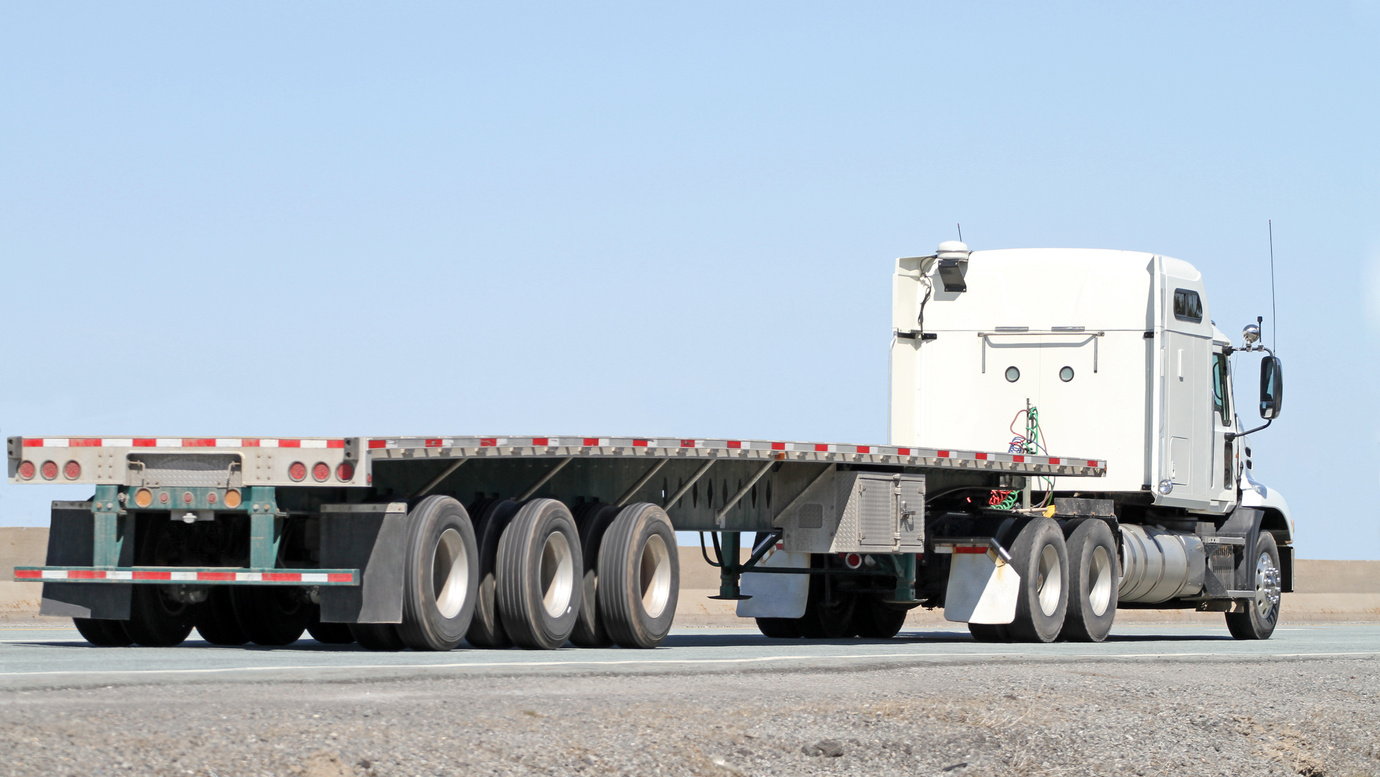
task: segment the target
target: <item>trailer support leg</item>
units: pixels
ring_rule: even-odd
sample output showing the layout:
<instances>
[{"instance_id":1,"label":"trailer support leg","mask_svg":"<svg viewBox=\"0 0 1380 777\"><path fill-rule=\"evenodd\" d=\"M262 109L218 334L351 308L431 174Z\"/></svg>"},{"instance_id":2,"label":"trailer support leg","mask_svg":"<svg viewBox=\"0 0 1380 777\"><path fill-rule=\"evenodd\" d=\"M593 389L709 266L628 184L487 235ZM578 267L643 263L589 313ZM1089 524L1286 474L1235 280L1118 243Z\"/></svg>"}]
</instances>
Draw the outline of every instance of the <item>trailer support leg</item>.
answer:
<instances>
[{"instance_id":1,"label":"trailer support leg","mask_svg":"<svg viewBox=\"0 0 1380 777\"><path fill-rule=\"evenodd\" d=\"M282 516L277 507L274 487L255 487L250 488L251 519L250 534L250 568L256 570L271 569L275 567L278 554L283 522Z\"/></svg>"},{"instance_id":2,"label":"trailer support leg","mask_svg":"<svg viewBox=\"0 0 1380 777\"><path fill-rule=\"evenodd\" d=\"M740 587L740 575L742 567L739 563L740 551L740 533L735 531L724 531L722 535L722 543L718 550L721 564L720 569L720 593L717 599L734 600L742 598Z\"/></svg>"},{"instance_id":3,"label":"trailer support leg","mask_svg":"<svg viewBox=\"0 0 1380 777\"><path fill-rule=\"evenodd\" d=\"M125 541L133 536L133 517L122 511L119 505L119 487L112 485L98 485L92 502L93 520L93 566L111 568L118 566Z\"/></svg>"},{"instance_id":4,"label":"trailer support leg","mask_svg":"<svg viewBox=\"0 0 1380 777\"><path fill-rule=\"evenodd\" d=\"M892 556L896 571L896 586L893 596L893 601L900 603L915 603L916 557L911 553Z\"/></svg>"}]
</instances>

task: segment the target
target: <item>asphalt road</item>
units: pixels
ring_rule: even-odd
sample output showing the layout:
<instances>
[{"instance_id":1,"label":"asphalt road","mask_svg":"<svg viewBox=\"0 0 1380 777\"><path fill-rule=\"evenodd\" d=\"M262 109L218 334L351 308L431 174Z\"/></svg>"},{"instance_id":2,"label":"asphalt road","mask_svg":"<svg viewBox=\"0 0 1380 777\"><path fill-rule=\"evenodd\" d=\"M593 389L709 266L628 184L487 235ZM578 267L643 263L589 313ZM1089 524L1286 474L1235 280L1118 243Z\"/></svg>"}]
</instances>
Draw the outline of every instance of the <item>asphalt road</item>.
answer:
<instances>
[{"instance_id":1,"label":"asphalt road","mask_svg":"<svg viewBox=\"0 0 1380 777\"><path fill-rule=\"evenodd\" d=\"M376 653L353 646L325 646L307 638L288 648L215 647L193 637L176 649L90 647L71 627L0 622L0 689L75 688L127 684L162 684L333 680L344 681L468 675L718 673L766 669L790 671L995 663L1134 661L1263 661L1305 658L1372 658L1380 656L1380 624L1313 624L1279 628L1270 641L1234 641L1223 627L1167 625L1123 625L1103 644L998 645L974 642L962 626L908 630L892 640L788 641L766 639L751 628L676 629L661 648L649 651L567 648L554 651L460 649L449 653Z\"/></svg>"}]
</instances>

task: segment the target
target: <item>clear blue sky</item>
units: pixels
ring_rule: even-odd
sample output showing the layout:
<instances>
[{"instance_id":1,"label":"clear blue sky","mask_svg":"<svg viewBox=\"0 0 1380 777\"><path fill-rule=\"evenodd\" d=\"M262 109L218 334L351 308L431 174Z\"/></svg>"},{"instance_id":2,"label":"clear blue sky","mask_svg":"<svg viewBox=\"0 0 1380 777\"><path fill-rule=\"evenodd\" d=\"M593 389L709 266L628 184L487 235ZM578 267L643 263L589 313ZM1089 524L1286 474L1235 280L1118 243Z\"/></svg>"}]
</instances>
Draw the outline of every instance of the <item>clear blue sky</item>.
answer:
<instances>
[{"instance_id":1,"label":"clear blue sky","mask_svg":"<svg viewBox=\"0 0 1380 777\"><path fill-rule=\"evenodd\" d=\"M0 277L7 326L0 347L0 431L4 434L248 434L624 433L884 442L892 258L929 252L960 223L972 247L1077 246L1148 250L1192 261L1206 274L1212 315L1229 334L1270 309L1266 220L1275 220L1280 336L1289 386L1283 419L1253 440L1258 475L1290 498L1304 558L1380 558L1376 348L1380 329L1380 9L1376 3L1050 4L670 4L8 3L0 7ZM0 525L43 525L47 499L79 497L60 488L0 486Z\"/></svg>"}]
</instances>

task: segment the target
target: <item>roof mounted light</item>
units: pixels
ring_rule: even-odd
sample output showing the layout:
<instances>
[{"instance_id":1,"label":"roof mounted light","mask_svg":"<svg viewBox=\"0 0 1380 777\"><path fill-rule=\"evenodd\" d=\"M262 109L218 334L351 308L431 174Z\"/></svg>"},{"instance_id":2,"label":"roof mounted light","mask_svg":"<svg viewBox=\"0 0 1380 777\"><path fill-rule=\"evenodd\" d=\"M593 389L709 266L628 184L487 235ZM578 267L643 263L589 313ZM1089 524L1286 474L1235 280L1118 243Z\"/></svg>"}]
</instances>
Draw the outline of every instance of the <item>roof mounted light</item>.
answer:
<instances>
[{"instance_id":1,"label":"roof mounted light","mask_svg":"<svg viewBox=\"0 0 1380 777\"><path fill-rule=\"evenodd\" d=\"M959 241L943 241L937 248L938 272L944 287L944 291L961 293L967 290L965 278L966 269L970 252L966 244Z\"/></svg>"}]
</instances>

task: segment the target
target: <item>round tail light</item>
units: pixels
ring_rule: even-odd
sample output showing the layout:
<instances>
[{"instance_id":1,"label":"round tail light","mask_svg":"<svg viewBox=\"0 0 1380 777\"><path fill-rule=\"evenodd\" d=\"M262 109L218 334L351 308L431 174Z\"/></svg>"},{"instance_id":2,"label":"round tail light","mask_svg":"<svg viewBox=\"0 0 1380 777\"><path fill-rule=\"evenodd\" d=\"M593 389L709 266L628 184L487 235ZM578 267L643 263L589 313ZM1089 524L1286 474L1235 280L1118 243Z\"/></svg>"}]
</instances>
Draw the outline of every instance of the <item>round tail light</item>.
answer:
<instances>
[{"instance_id":1,"label":"round tail light","mask_svg":"<svg viewBox=\"0 0 1380 777\"><path fill-rule=\"evenodd\" d=\"M52 480L56 478L58 474L58 467L56 463L52 461L46 461L41 465L40 470L42 477L47 480Z\"/></svg>"},{"instance_id":2,"label":"round tail light","mask_svg":"<svg viewBox=\"0 0 1380 777\"><path fill-rule=\"evenodd\" d=\"M293 462L290 466L288 472L290 479L296 482L302 481L306 476L306 468L304 464L300 462Z\"/></svg>"},{"instance_id":3,"label":"round tail light","mask_svg":"<svg viewBox=\"0 0 1380 777\"><path fill-rule=\"evenodd\" d=\"M241 493L237 490L231 489L225 493L223 502L225 507L233 509L239 507L241 503Z\"/></svg>"},{"instance_id":4,"label":"round tail light","mask_svg":"<svg viewBox=\"0 0 1380 777\"><path fill-rule=\"evenodd\" d=\"M324 482L330 477L330 469L328 465L323 462L319 462L314 465L312 470L313 478L319 482Z\"/></svg>"},{"instance_id":5,"label":"round tail light","mask_svg":"<svg viewBox=\"0 0 1380 777\"><path fill-rule=\"evenodd\" d=\"M337 479L343 482L347 482L353 479L355 472L354 466L348 462L342 462L336 469L336 475Z\"/></svg>"},{"instance_id":6,"label":"round tail light","mask_svg":"<svg viewBox=\"0 0 1380 777\"><path fill-rule=\"evenodd\" d=\"M32 461L22 461L18 468L18 474L21 479L28 480L32 479L36 473L36 468Z\"/></svg>"},{"instance_id":7,"label":"round tail light","mask_svg":"<svg viewBox=\"0 0 1380 777\"><path fill-rule=\"evenodd\" d=\"M146 488L140 488L134 495L135 504L139 507L146 508L152 504L153 496L150 490Z\"/></svg>"},{"instance_id":8,"label":"round tail light","mask_svg":"<svg viewBox=\"0 0 1380 777\"><path fill-rule=\"evenodd\" d=\"M75 480L79 478L81 474L81 467L79 463L73 460L71 460L64 465L64 476L70 480Z\"/></svg>"}]
</instances>

